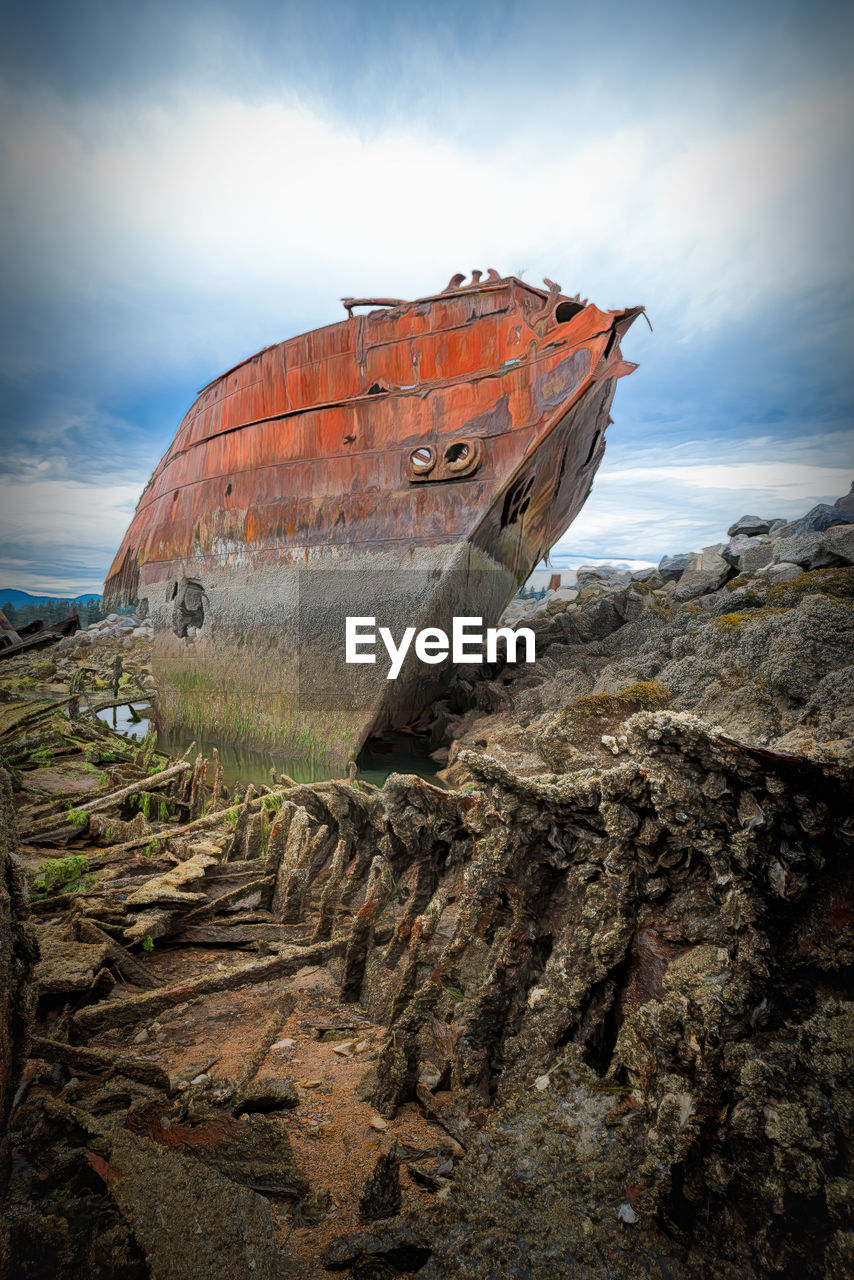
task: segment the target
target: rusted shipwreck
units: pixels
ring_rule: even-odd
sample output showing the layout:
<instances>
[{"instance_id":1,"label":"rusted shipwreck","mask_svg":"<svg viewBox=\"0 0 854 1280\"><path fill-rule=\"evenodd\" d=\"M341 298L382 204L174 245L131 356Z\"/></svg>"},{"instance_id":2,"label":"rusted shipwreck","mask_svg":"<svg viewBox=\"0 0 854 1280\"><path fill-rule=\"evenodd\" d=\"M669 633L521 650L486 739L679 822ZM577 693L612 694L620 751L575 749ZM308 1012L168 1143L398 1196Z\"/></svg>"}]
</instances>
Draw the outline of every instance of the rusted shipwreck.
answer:
<instances>
[{"instance_id":1,"label":"rusted shipwreck","mask_svg":"<svg viewBox=\"0 0 854 1280\"><path fill-rule=\"evenodd\" d=\"M343 764L355 756L369 735L409 723L449 679L449 664L426 667L411 654L396 681L388 680L382 664L352 666L344 662L344 617L371 616L397 634L405 625L449 627L453 615L480 617L490 627L538 561L564 532L588 496L602 453L616 381L636 367L622 359L619 341L643 308L603 311L546 280L546 290L492 271L455 276L442 292L410 301L391 298L344 298L347 319L264 349L227 371L200 392L150 479L108 575L104 594L107 605L140 603L153 620L158 725L207 739L273 747L293 757Z\"/></svg>"}]
</instances>

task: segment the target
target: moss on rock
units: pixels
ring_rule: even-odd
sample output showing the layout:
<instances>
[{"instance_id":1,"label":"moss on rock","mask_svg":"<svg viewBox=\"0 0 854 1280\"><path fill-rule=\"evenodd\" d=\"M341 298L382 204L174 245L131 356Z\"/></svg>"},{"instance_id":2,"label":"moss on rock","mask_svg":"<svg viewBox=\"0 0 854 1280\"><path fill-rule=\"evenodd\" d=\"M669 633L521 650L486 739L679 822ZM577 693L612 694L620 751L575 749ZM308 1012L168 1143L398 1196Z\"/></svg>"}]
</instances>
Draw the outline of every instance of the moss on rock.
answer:
<instances>
[{"instance_id":1,"label":"moss on rock","mask_svg":"<svg viewBox=\"0 0 854 1280\"><path fill-rule=\"evenodd\" d=\"M804 596L814 594L823 594L839 600L849 601L854 600L854 566L841 568L819 569L805 572L787 582L770 587L768 591L769 604L791 607L798 604Z\"/></svg>"},{"instance_id":2,"label":"moss on rock","mask_svg":"<svg viewBox=\"0 0 854 1280\"><path fill-rule=\"evenodd\" d=\"M639 710L660 710L668 705L671 695L669 690L653 680L639 681L616 693L605 692L587 696L577 699L568 710L570 715L583 718L620 716L625 717Z\"/></svg>"}]
</instances>

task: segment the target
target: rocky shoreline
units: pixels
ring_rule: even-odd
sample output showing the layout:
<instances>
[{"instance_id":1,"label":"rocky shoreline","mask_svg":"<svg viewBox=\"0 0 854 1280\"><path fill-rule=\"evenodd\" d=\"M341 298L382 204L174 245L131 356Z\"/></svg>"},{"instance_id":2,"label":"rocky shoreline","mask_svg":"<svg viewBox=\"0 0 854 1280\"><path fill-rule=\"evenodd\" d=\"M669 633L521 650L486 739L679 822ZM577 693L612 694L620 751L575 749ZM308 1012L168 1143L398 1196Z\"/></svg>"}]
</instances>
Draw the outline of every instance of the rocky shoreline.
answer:
<instances>
[{"instance_id":1,"label":"rocky shoreline","mask_svg":"<svg viewBox=\"0 0 854 1280\"><path fill-rule=\"evenodd\" d=\"M459 676L428 724L445 787L395 774L380 789L354 779L302 785L280 775L263 787L228 792L213 758L167 759L51 702L13 701L16 678L69 690L82 666L108 691L120 651L126 691L150 692L145 629L110 621L38 658L8 660L0 713L4 895L9 944L1 962L15 978L13 1034L4 1040L4 1107L11 1115L5 1246L22 1277L358 1276L477 1280L511 1277L826 1277L853 1270L850 1061L854 1042L851 843L854 838L854 502L851 495L789 524L746 516L731 526L728 543L636 573L581 569L577 585L515 618L538 634L535 670L495 665ZM21 900L21 866L30 884L30 912ZM17 1091L7 1085L28 1056Z\"/></svg>"},{"instance_id":2,"label":"rocky shoreline","mask_svg":"<svg viewBox=\"0 0 854 1280\"><path fill-rule=\"evenodd\" d=\"M598 565L579 569L575 588L557 590L546 600L512 612L512 626L528 625L536 632L538 660L535 672L511 667L484 669L460 677L446 704L434 710L434 736L451 743L437 748L445 780L455 785L466 780L465 770L454 763L461 748L485 751L523 775L591 766L621 749L613 733L634 710L665 708L688 712L747 741L828 760L849 759L854 743L854 670L852 666L851 602L854 592L854 495L848 494L834 506L822 505L790 524L746 515L729 528L730 541L695 554L665 555L658 568L629 572Z\"/></svg>"}]
</instances>

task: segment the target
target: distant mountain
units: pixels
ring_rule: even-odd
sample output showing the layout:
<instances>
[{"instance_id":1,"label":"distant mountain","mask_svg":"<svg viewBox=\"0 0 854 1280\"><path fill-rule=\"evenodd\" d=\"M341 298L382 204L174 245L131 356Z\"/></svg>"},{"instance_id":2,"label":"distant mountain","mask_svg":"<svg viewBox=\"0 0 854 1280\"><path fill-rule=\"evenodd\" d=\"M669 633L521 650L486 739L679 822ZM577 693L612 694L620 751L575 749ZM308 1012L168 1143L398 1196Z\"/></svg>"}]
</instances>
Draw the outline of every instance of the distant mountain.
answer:
<instances>
[{"instance_id":1,"label":"distant mountain","mask_svg":"<svg viewBox=\"0 0 854 1280\"><path fill-rule=\"evenodd\" d=\"M47 604L63 603L69 606L90 604L99 602L101 598L98 594L88 593L71 598L51 596L35 596L21 590L0 588L0 608L4 608L9 605L16 609Z\"/></svg>"}]
</instances>

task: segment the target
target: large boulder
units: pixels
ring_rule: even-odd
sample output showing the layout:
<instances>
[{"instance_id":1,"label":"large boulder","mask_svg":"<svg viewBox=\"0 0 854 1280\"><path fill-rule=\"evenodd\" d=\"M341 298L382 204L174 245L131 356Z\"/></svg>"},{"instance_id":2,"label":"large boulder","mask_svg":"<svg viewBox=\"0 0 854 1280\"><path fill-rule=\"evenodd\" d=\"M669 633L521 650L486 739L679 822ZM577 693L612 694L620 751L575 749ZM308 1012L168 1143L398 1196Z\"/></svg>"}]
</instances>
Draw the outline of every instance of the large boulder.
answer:
<instances>
[{"instance_id":1,"label":"large boulder","mask_svg":"<svg viewBox=\"0 0 854 1280\"><path fill-rule=\"evenodd\" d=\"M659 563L658 574L665 582L678 580L694 559L694 553L681 553L671 556L664 556Z\"/></svg>"},{"instance_id":2,"label":"large boulder","mask_svg":"<svg viewBox=\"0 0 854 1280\"><path fill-rule=\"evenodd\" d=\"M599 584L605 586L624 586L633 580L631 571L617 569L609 565L583 565L577 570L576 579L579 586L587 584Z\"/></svg>"},{"instance_id":3,"label":"large boulder","mask_svg":"<svg viewBox=\"0 0 854 1280\"><path fill-rule=\"evenodd\" d=\"M759 569L770 563L772 556L772 542L767 536L749 536L742 533L731 538L721 553L722 557L741 572Z\"/></svg>"},{"instance_id":4,"label":"large boulder","mask_svg":"<svg viewBox=\"0 0 854 1280\"><path fill-rule=\"evenodd\" d=\"M678 602L685 602L719 589L733 573L733 567L723 556L718 548L707 548L693 558L690 564L680 576L674 598Z\"/></svg>"},{"instance_id":5,"label":"large boulder","mask_svg":"<svg viewBox=\"0 0 854 1280\"><path fill-rule=\"evenodd\" d=\"M774 525L779 525L781 522L772 518L764 518L752 515L744 515L728 529L728 537L732 538L742 534L750 537L769 533Z\"/></svg>"},{"instance_id":6,"label":"large boulder","mask_svg":"<svg viewBox=\"0 0 854 1280\"><path fill-rule=\"evenodd\" d=\"M254 1280L273 1280L277 1265L269 1201L255 1191L239 1186L212 1168L207 1168L189 1155L157 1145L148 1139L122 1130L115 1137L109 1162L93 1157L92 1164L103 1177L146 1256L152 1280L187 1280L191 1277L219 1280L251 1275Z\"/></svg>"},{"instance_id":7,"label":"large boulder","mask_svg":"<svg viewBox=\"0 0 854 1280\"><path fill-rule=\"evenodd\" d=\"M834 555L838 560L847 564L854 564L854 523L850 524L837 525L826 530L823 536L826 551Z\"/></svg>"},{"instance_id":8,"label":"large boulder","mask_svg":"<svg viewBox=\"0 0 854 1280\"><path fill-rule=\"evenodd\" d=\"M814 507L804 516L779 528L776 532L777 538L793 538L807 533L822 532L836 524L846 524L854 522L854 512L834 505L824 504L819 504Z\"/></svg>"},{"instance_id":9,"label":"large boulder","mask_svg":"<svg viewBox=\"0 0 854 1280\"><path fill-rule=\"evenodd\" d=\"M769 583L776 585L793 579L800 576L803 572L803 567L796 563L783 561L777 563L773 563L760 571L766 576Z\"/></svg>"},{"instance_id":10,"label":"large boulder","mask_svg":"<svg viewBox=\"0 0 854 1280\"><path fill-rule=\"evenodd\" d=\"M854 524L839 524L822 531L804 532L797 536L781 538L774 543L771 563L796 563L809 570L854 563Z\"/></svg>"},{"instance_id":11,"label":"large boulder","mask_svg":"<svg viewBox=\"0 0 854 1280\"><path fill-rule=\"evenodd\" d=\"M854 517L854 483L853 481L849 492L835 501L834 506L839 509L850 514Z\"/></svg>"},{"instance_id":12,"label":"large boulder","mask_svg":"<svg viewBox=\"0 0 854 1280\"><path fill-rule=\"evenodd\" d=\"M623 625L624 618L615 601L607 595L602 594L595 598L585 600L581 599L570 609L560 615L562 629L570 643L584 643L605 638Z\"/></svg>"}]
</instances>

